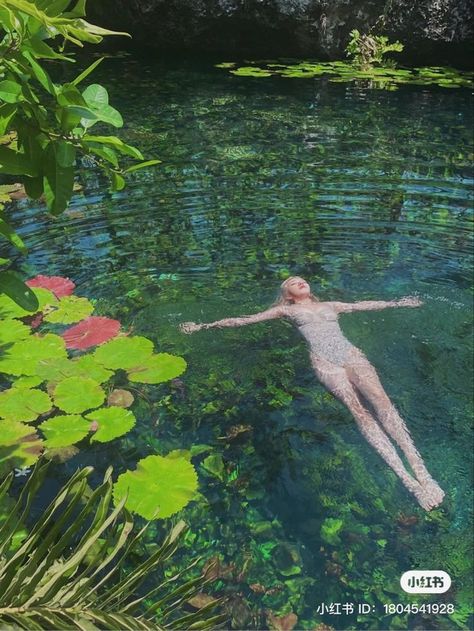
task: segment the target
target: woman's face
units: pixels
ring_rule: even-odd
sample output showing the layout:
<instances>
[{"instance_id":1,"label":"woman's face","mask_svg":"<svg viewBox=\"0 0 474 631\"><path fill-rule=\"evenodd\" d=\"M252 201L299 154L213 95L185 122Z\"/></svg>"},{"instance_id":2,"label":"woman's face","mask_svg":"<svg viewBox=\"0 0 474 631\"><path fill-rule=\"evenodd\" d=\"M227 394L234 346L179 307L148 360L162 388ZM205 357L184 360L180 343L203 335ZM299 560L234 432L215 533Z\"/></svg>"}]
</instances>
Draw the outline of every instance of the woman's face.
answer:
<instances>
[{"instance_id":1,"label":"woman's face","mask_svg":"<svg viewBox=\"0 0 474 631\"><path fill-rule=\"evenodd\" d=\"M310 286L303 278L299 277L292 277L285 285L285 290L289 298L300 300L310 296Z\"/></svg>"}]
</instances>

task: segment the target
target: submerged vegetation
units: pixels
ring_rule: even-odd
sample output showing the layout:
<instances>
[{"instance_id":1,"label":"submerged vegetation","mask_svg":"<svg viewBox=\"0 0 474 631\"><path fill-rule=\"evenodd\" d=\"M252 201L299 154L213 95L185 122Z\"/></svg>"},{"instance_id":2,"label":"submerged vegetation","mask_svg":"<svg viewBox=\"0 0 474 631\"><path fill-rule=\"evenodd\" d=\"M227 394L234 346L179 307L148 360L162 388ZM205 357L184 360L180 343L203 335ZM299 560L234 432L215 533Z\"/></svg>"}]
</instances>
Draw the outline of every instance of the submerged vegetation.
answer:
<instances>
[{"instance_id":1,"label":"submerged vegetation","mask_svg":"<svg viewBox=\"0 0 474 631\"><path fill-rule=\"evenodd\" d=\"M88 299L71 295L75 284L66 278L41 276L29 280L40 307L33 317L7 296L0 296L0 312L2 316L0 331L0 372L9 377L12 386L0 392L0 470L4 472L16 467L20 469L34 464L43 450L54 456L66 453L69 457L77 452L76 444L86 439L92 442L105 443L124 435L134 427L137 419L128 408L133 400L131 392L123 388L126 383L157 384L179 377L186 367L185 359L166 353L154 353L153 343L145 337L120 334L120 322L103 317L91 316L94 306ZM197 487L196 473L189 461L180 454L170 454L166 457L151 456L139 462L137 471L121 474L113 493L117 502L126 496L126 506L148 519L168 517L182 508L192 498ZM144 501L141 484L147 484L147 497Z\"/></svg>"},{"instance_id":2,"label":"submerged vegetation","mask_svg":"<svg viewBox=\"0 0 474 631\"><path fill-rule=\"evenodd\" d=\"M385 58L386 53L401 52L404 45L398 41L391 44L386 36L369 34L365 36L355 29L350 34L351 38L346 48L347 55L353 57L352 62L336 61L323 62L308 60L301 61L289 60L268 60L249 62L249 65L240 66L235 62L222 62L215 67L226 69L236 76L262 78L276 76L287 78L302 78L327 77L330 82L355 82L371 88L391 90L396 90L399 85L408 84L428 86L433 85L448 88L466 87L470 88L474 87L474 74L470 72L436 66L413 68L397 68L394 60Z\"/></svg>"}]
</instances>

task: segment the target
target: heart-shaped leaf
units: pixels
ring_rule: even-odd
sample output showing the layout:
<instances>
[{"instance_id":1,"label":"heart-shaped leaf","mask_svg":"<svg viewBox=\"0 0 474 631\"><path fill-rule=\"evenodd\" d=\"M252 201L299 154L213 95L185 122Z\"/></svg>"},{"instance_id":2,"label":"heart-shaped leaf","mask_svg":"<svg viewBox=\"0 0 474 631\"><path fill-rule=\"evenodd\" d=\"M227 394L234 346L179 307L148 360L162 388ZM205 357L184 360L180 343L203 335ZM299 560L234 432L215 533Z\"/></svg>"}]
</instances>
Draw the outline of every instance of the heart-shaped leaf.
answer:
<instances>
[{"instance_id":1,"label":"heart-shaped leaf","mask_svg":"<svg viewBox=\"0 0 474 631\"><path fill-rule=\"evenodd\" d=\"M78 324L64 331L62 335L66 343L67 348L83 350L93 346L101 344L117 336L120 329L120 322L109 318L96 316L90 316L82 321Z\"/></svg>"},{"instance_id":2,"label":"heart-shaped leaf","mask_svg":"<svg viewBox=\"0 0 474 631\"><path fill-rule=\"evenodd\" d=\"M98 427L97 431L92 436L91 441L107 442L125 434L135 425L136 421L134 414L130 411L122 408L111 406L113 407L102 408L87 415L87 419L97 423Z\"/></svg>"},{"instance_id":3,"label":"heart-shaped leaf","mask_svg":"<svg viewBox=\"0 0 474 631\"><path fill-rule=\"evenodd\" d=\"M181 357L172 355L167 353L160 353L151 356L140 364L131 369L128 374L130 381L153 384L160 383L177 377L185 371L187 365L185 360Z\"/></svg>"},{"instance_id":4,"label":"heart-shaped leaf","mask_svg":"<svg viewBox=\"0 0 474 631\"><path fill-rule=\"evenodd\" d=\"M52 323L67 324L77 322L90 315L93 311L94 307L86 298L74 296L66 296L60 299L56 309L48 313L44 317L45 320Z\"/></svg>"},{"instance_id":5,"label":"heart-shaped leaf","mask_svg":"<svg viewBox=\"0 0 474 631\"><path fill-rule=\"evenodd\" d=\"M74 414L99 407L103 402L105 398L105 393L98 383L92 379L80 377L69 377L60 382L54 390L53 397L56 406L67 413Z\"/></svg>"},{"instance_id":6,"label":"heart-shaped leaf","mask_svg":"<svg viewBox=\"0 0 474 631\"><path fill-rule=\"evenodd\" d=\"M196 471L187 458L153 455L140 460L135 471L128 471L120 476L114 486L114 500L116 504L128 494L125 506L130 510L149 520L168 517L179 511L191 501L195 495L198 484Z\"/></svg>"},{"instance_id":7,"label":"heart-shaped leaf","mask_svg":"<svg viewBox=\"0 0 474 631\"><path fill-rule=\"evenodd\" d=\"M28 287L39 287L47 289L54 293L57 298L67 296L73 293L75 286L74 282L68 278L59 276L51 276L37 275L37 276L25 282Z\"/></svg>"},{"instance_id":8,"label":"heart-shaped leaf","mask_svg":"<svg viewBox=\"0 0 474 631\"><path fill-rule=\"evenodd\" d=\"M36 375L36 371L38 362L52 358L63 358L67 356L64 342L61 337L53 334L47 334L44 336L31 336L15 343L10 347L0 359L0 372L16 375Z\"/></svg>"},{"instance_id":9,"label":"heart-shaped leaf","mask_svg":"<svg viewBox=\"0 0 474 631\"><path fill-rule=\"evenodd\" d=\"M117 338L101 346L95 351L94 356L97 362L112 370L121 369L129 369L139 365L150 357L153 352L153 343L146 338L138 336L132 337L123 337Z\"/></svg>"},{"instance_id":10,"label":"heart-shaped leaf","mask_svg":"<svg viewBox=\"0 0 474 631\"><path fill-rule=\"evenodd\" d=\"M72 445L81 440L89 434L90 430L90 422L78 415L61 415L50 418L39 425L39 428L46 438L45 445L52 448L65 447Z\"/></svg>"},{"instance_id":11,"label":"heart-shaped leaf","mask_svg":"<svg viewBox=\"0 0 474 631\"><path fill-rule=\"evenodd\" d=\"M0 417L13 421L30 422L35 420L39 415L49 411L52 406L49 396L43 391L33 389L15 388L15 387L0 393Z\"/></svg>"}]
</instances>

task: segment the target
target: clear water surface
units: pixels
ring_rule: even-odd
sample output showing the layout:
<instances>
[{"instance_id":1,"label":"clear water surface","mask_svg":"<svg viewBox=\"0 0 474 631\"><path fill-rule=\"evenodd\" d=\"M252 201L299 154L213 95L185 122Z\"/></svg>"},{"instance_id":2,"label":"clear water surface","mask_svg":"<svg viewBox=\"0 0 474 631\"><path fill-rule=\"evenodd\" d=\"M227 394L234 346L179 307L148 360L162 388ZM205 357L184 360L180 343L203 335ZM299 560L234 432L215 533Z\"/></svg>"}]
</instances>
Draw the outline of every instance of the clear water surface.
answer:
<instances>
[{"instance_id":1,"label":"clear water surface","mask_svg":"<svg viewBox=\"0 0 474 631\"><path fill-rule=\"evenodd\" d=\"M389 628L448 629L467 628L471 593L472 437L470 432L472 368L471 306L472 234L472 97L470 91L405 86L394 92L319 80L237 78L202 61L153 62L129 58L109 58L96 74L127 121L121 136L163 164L131 175L126 190L111 195L102 176L86 162L79 167L82 189L64 215L51 223L42 207L21 201L13 221L31 248L23 272L68 275L78 284L77 293L97 300L97 311L154 340L159 350L184 355L190 367L180 380L159 387L142 388L133 409L140 421L133 433L110 444L84 448L66 467L92 462L99 472L111 461L118 473L146 455L205 444L221 457L225 468L216 476L201 464L209 451L193 459L199 472L202 500L189 505L182 514L192 528L180 557L182 564L200 554L206 559L218 555L225 567L214 591L231 595L229 609L232 628L268 628L268 612L297 614L297 628L314 629L322 622L337 629ZM274 321L248 327L182 335L176 327L183 320L206 321L263 310L274 300L280 281L290 273L306 277L320 298L350 301L418 295L426 302L422 308L348 314L340 318L345 334L369 356L407 424L430 471L447 493L443 507L428 514L421 510L388 467L361 436L349 412L314 380L304 342L288 324ZM406 569L442 569L452 574L453 589L442 597L413 598L401 593L398 578ZM430 613L386 615L383 603L456 602L456 614L449 616ZM321 613L321 604L367 602L374 608L367 615ZM236 438L228 438L238 425L245 426Z\"/></svg>"}]
</instances>

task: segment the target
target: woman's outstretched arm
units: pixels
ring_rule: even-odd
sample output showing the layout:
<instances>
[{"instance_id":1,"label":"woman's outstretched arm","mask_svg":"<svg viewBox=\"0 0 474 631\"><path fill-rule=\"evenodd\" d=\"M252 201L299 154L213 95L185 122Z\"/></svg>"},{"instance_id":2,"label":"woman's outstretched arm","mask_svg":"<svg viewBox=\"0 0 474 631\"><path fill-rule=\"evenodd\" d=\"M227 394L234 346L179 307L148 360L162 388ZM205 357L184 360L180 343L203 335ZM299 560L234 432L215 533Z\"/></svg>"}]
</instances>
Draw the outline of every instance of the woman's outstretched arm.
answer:
<instances>
[{"instance_id":1,"label":"woman's outstretched arm","mask_svg":"<svg viewBox=\"0 0 474 631\"><path fill-rule=\"evenodd\" d=\"M281 317L284 315L282 307L274 307L265 311L255 314L238 317L224 319L209 323L198 324L193 322L186 322L181 324L180 327L181 331L185 333L190 333L198 331L202 329L229 327L236 327L256 323L267 320Z\"/></svg>"},{"instance_id":2,"label":"woman's outstretched arm","mask_svg":"<svg viewBox=\"0 0 474 631\"><path fill-rule=\"evenodd\" d=\"M372 310L381 310L386 308L401 307L418 307L422 305L422 301L415 297L405 297L397 300L387 301L362 301L354 303L330 302L330 305L339 313Z\"/></svg>"}]
</instances>

